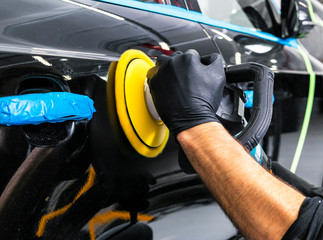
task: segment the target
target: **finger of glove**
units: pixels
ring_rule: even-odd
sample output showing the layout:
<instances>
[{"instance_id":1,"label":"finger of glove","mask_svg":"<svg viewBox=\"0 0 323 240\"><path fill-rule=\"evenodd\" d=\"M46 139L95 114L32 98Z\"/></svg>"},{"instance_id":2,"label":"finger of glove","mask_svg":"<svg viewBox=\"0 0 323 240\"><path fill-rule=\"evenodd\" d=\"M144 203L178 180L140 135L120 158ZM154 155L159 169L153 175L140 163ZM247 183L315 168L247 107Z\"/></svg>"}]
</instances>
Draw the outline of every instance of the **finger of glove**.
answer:
<instances>
[{"instance_id":1,"label":"finger of glove","mask_svg":"<svg viewBox=\"0 0 323 240\"><path fill-rule=\"evenodd\" d=\"M175 51L175 52L171 54L171 58L172 57L183 54L181 51Z\"/></svg>"},{"instance_id":2,"label":"finger of glove","mask_svg":"<svg viewBox=\"0 0 323 240\"><path fill-rule=\"evenodd\" d=\"M211 69L212 75L212 81L215 85L211 85L216 89L216 91L212 93L211 98L213 103L212 104L214 107L214 111L216 112L219 106L223 93L224 86L226 82L226 78L224 70L223 61L222 56L219 54L215 54L215 55L211 57L212 61L206 68Z\"/></svg>"},{"instance_id":3,"label":"finger of glove","mask_svg":"<svg viewBox=\"0 0 323 240\"><path fill-rule=\"evenodd\" d=\"M159 55L157 59L156 66L155 66L148 70L147 74L146 75L146 76L148 80L149 83L151 79L157 74L160 67L160 66L164 65L164 64L172 59L172 57L164 55Z\"/></svg>"},{"instance_id":4,"label":"finger of glove","mask_svg":"<svg viewBox=\"0 0 323 240\"><path fill-rule=\"evenodd\" d=\"M160 66L171 60L173 58L179 55L184 54L180 51L177 51L172 54L173 55L168 56L163 54L157 57L157 61L156 65L159 66Z\"/></svg>"},{"instance_id":5,"label":"finger of glove","mask_svg":"<svg viewBox=\"0 0 323 240\"><path fill-rule=\"evenodd\" d=\"M194 49L190 49L188 50L184 53L184 54L189 57L192 57L192 60L199 63L201 62L201 58L198 52Z\"/></svg>"},{"instance_id":6,"label":"finger of glove","mask_svg":"<svg viewBox=\"0 0 323 240\"><path fill-rule=\"evenodd\" d=\"M157 57L157 60L156 65L159 66L160 66L166 63L172 59L172 56L161 55Z\"/></svg>"},{"instance_id":7,"label":"finger of glove","mask_svg":"<svg viewBox=\"0 0 323 240\"><path fill-rule=\"evenodd\" d=\"M215 53L213 54L211 54L208 59L211 62L208 65L208 67L213 68L218 74L223 76L224 80L225 79L225 75L223 63L224 63L222 56L222 55Z\"/></svg>"},{"instance_id":8,"label":"finger of glove","mask_svg":"<svg viewBox=\"0 0 323 240\"><path fill-rule=\"evenodd\" d=\"M219 56L222 56L216 53L214 53L209 55L203 56L201 58L201 63L205 65L209 65L211 64L218 59Z\"/></svg>"},{"instance_id":9,"label":"finger of glove","mask_svg":"<svg viewBox=\"0 0 323 240\"><path fill-rule=\"evenodd\" d=\"M158 56L156 64L156 66L152 68L148 71L146 76L149 81L158 73L159 67L165 64L169 61L176 56L180 55L183 53L180 51L176 51L170 56L162 55Z\"/></svg>"}]
</instances>

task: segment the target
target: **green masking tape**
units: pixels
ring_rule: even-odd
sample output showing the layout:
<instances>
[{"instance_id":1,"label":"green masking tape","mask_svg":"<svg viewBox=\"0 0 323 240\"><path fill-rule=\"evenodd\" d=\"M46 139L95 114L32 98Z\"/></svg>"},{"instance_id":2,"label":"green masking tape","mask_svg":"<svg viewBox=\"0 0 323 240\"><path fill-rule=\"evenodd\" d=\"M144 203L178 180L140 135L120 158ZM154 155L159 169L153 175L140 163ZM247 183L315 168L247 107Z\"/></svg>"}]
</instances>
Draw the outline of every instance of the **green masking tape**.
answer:
<instances>
[{"instance_id":1,"label":"green masking tape","mask_svg":"<svg viewBox=\"0 0 323 240\"><path fill-rule=\"evenodd\" d=\"M314 12L313 7L310 0L307 0L308 8L311 20L315 23L317 23L317 20Z\"/></svg>"},{"instance_id":2,"label":"green masking tape","mask_svg":"<svg viewBox=\"0 0 323 240\"><path fill-rule=\"evenodd\" d=\"M307 104L305 114L301 131L298 143L293 160L290 170L291 172L295 173L299 163L300 157L302 152L306 137L310 121L314 101L315 89L316 76L312 68L312 66L308 56L301 46L300 45L299 50L304 60L306 67L306 69L310 76L309 81L309 90Z\"/></svg>"},{"instance_id":3,"label":"green masking tape","mask_svg":"<svg viewBox=\"0 0 323 240\"><path fill-rule=\"evenodd\" d=\"M308 8L310 16L312 22L319 24L323 27L323 21L319 18L317 18L314 12L314 10L312 4L310 0L307 0Z\"/></svg>"}]
</instances>

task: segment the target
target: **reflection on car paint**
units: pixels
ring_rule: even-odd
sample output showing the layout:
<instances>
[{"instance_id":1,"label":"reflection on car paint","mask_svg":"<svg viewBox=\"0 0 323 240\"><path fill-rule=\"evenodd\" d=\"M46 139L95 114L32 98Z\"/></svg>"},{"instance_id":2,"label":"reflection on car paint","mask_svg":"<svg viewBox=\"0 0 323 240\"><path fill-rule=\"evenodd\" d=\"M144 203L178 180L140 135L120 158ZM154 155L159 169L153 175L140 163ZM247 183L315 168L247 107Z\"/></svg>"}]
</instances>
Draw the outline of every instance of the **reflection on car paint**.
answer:
<instances>
[{"instance_id":1,"label":"reflection on car paint","mask_svg":"<svg viewBox=\"0 0 323 240\"><path fill-rule=\"evenodd\" d=\"M207 17L200 13L193 11L188 11L174 6L168 5L162 5L151 3L144 3L131 0L121 0L123 1L115 0L97 0L103 2L139 9L144 11L148 11L159 14L163 14L169 16L175 17L208 25L226 29L237 32L245 33L249 35L261 38L267 40L279 43L283 45L292 46L290 47L298 48L299 44L297 42L295 38L286 39L282 39L270 34L258 31L248 28L228 23Z\"/></svg>"}]
</instances>

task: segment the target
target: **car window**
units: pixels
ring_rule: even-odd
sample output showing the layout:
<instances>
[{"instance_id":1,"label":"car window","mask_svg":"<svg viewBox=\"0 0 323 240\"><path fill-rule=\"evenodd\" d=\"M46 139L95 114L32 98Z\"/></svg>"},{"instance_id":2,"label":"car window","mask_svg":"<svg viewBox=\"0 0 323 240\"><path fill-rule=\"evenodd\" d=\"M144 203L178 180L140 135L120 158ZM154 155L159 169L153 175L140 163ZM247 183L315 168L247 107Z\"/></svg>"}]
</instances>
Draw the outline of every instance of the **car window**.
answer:
<instances>
[{"instance_id":1,"label":"car window","mask_svg":"<svg viewBox=\"0 0 323 240\"><path fill-rule=\"evenodd\" d=\"M138 1L150 3L151 3L166 4L166 0L138 0Z\"/></svg>"},{"instance_id":2,"label":"car window","mask_svg":"<svg viewBox=\"0 0 323 240\"><path fill-rule=\"evenodd\" d=\"M164 4L171 5L179 7L184 8L186 9L186 5L184 0L137 0L142 2L153 3Z\"/></svg>"},{"instance_id":3,"label":"car window","mask_svg":"<svg viewBox=\"0 0 323 240\"><path fill-rule=\"evenodd\" d=\"M184 0L170 0L171 5L178 6L176 7L186 8L186 6Z\"/></svg>"},{"instance_id":4,"label":"car window","mask_svg":"<svg viewBox=\"0 0 323 240\"><path fill-rule=\"evenodd\" d=\"M200 12L208 17L225 22L260 31L274 34L279 32L278 26L280 17L280 11L278 6L279 0L225 0L227 1L219 0L136 0L138 1L150 3L164 4L171 5L194 11Z\"/></svg>"},{"instance_id":5,"label":"car window","mask_svg":"<svg viewBox=\"0 0 323 240\"><path fill-rule=\"evenodd\" d=\"M219 0L186 0L188 9L200 12L209 17L222 21L241 26L266 32L272 33L272 29L273 25L268 8L267 1L265 0L225 0L227 1Z\"/></svg>"},{"instance_id":6,"label":"car window","mask_svg":"<svg viewBox=\"0 0 323 240\"><path fill-rule=\"evenodd\" d=\"M197 0L198 3L201 11L203 14L209 17L226 22L251 28L253 28L252 24L245 13L244 12L239 4L236 0L225 0L227 1L219 0Z\"/></svg>"}]
</instances>

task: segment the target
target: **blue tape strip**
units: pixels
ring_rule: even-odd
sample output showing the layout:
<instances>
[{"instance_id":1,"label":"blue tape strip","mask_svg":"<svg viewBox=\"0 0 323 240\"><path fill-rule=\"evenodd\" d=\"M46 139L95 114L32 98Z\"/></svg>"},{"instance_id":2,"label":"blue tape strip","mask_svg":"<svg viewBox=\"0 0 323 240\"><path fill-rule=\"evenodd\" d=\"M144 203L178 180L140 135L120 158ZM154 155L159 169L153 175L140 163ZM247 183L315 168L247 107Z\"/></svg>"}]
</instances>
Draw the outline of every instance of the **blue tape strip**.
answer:
<instances>
[{"instance_id":1,"label":"blue tape strip","mask_svg":"<svg viewBox=\"0 0 323 240\"><path fill-rule=\"evenodd\" d=\"M246 98L247 102L246 100L245 107L248 108L252 108L253 106L253 97L254 93L253 90L247 90L249 91L244 91ZM273 97L273 104L275 100L274 94Z\"/></svg>"},{"instance_id":2,"label":"blue tape strip","mask_svg":"<svg viewBox=\"0 0 323 240\"><path fill-rule=\"evenodd\" d=\"M142 2L134 0L98 0L96 1L109 3L122 6L133 8L141 10L155 13L174 17L191 21L212 26L227 29L229 30L246 34L281 44L296 48L298 48L299 44L295 38L282 39L271 34L244 27L229 23L214 19L206 16L198 12L185 10L186 9L170 5L166 5L154 3L150 3Z\"/></svg>"},{"instance_id":3,"label":"blue tape strip","mask_svg":"<svg viewBox=\"0 0 323 240\"><path fill-rule=\"evenodd\" d=\"M49 93L39 93L4 97L0 98L0 124L9 126L12 125L25 125L30 124L37 125L43 123L52 123L63 122L69 120L81 120L86 119L90 120L95 112L94 103L88 96L65 92L51 92Z\"/></svg>"},{"instance_id":4,"label":"blue tape strip","mask_svg":"<svg viewBox=\"0 0 323 240\"><path fill-rule=\"evenodd\" d=\"M253 91L251 90L249 91L244 91L246 98L247 102L246 100L245 107L248 108L252 108L253 106Z\"/></svg>"}]
</instances>

